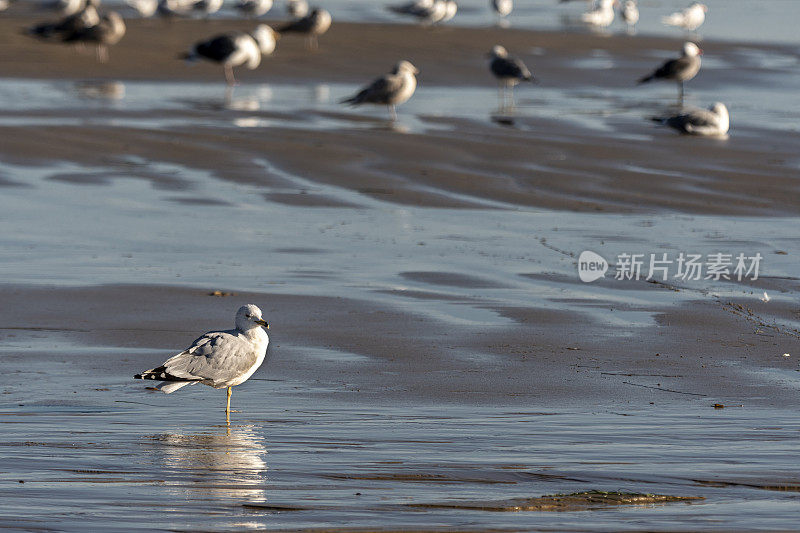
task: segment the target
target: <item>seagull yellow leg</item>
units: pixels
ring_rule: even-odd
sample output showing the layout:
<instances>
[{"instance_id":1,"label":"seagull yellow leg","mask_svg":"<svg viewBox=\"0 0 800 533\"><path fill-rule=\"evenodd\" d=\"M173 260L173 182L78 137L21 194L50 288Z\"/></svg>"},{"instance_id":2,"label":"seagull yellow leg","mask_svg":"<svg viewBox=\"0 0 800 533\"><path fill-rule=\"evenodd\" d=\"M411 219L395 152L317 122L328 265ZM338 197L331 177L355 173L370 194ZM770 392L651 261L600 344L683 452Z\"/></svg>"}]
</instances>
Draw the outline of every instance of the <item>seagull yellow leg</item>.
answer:
<instances>
[{"instance_id":1,"label":"seagull yellow leg","mask_svg":"<svg viewBox=\"0 0 800 533\"><path fill-rule=\"evenodd\" d=\"M226 412L229 416L230 410L230 400L232 392L232 388L231 387L227 387L227 395Z\"/></svg>"}]
</instances>

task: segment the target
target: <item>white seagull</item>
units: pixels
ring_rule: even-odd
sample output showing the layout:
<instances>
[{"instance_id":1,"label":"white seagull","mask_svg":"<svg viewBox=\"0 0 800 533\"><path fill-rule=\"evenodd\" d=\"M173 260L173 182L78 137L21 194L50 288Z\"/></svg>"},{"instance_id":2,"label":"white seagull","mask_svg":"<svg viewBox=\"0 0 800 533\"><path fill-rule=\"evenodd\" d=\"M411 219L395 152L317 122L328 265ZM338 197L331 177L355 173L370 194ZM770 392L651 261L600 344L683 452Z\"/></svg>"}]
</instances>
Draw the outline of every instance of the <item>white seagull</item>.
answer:
<instances>
[{"instance_id":1,"label":"white seagull","mask_svg":"<svg viewBox=\"0 0 800 533\"><path fill-rule=\"evenodd\" d=\"M493 12L499 17L506 17L512 12L513 8L513 0L492 0L491 5Z\"/></svg>"},{"instance_id":2,"label":"white seagull","mask_svg":"<svg viewBox=\"0 0 800 533\"><path fill-rule=\"evenodd\" d=\"M290 17L295 18L299 18L303 17L307 15L309 11L309 3L305 0L287 0L286 10Z\"/></svg>"},{"instance_id":3,"label":"white seagull","mask_svg":"<svg viewBox=\"0 0 800 533\"><path fill-rule=\"evenodd\" d=\"M584 23L594 26L604 28L609 26L612 24L615 17L614 7L618 2L618 0L598 0L595 8L582 14L581 19Z\"/></svg>"},{"instance_id":4,"label":"white seagull","mask_svg":"<svg viewBox=\"0 0 800 533\"><path fill-rule=\"evenodd\" d=\"M392 121L397 120L396 106L405 102L414 94L417 84L415 75L419 73L418 69L408 61L400 60L391 72L377 79L354 95L344 99L339 102L356 106L366 103L384 105L388 105Z\"/></svg>"},{"instance_id":5,"label":"white seagull","mask_svg":"<svg viewBox=\"0 0 800 533\"><path fill-rule=\"evenodd\" d=\"M666 25L680 27L688 31L694 31L704 23L706 14L708 10L707 6L698 2L694 2L682 11L673 13L668 16L662 17L662 23Z\"/></svg>"},{"instance_id":6,"label":"white seagull","mask_svg":"<svg viewBox=\"0 0 800 533\"><path fill-rule=\"evenodd\" d=\"M182 58L190 62L202 59L218 63L223 65L227 84L232 87L236 82L232 68L243 65L252 70L258 67L263 56L271 55L276 46L276 41L279 37L270 26L261 23L252 33L242 32L233 32L217 36L195 44L189 53L183 54Z\"/></svg>"},{"instance_id":7,"label":"white seagull","mask_svg":"<svg viewBox=\"0 0 800 533\"><path fill-rule=\"evenodd\" d=\"M273 7L273 0L240 0L234 7L241 12L245 16L251 18L257 18L267 13Z\"/></svg>"},{"instance_id":8,"label":"white seagull","mask_svg":"<svg viewBox=\"0 0 800 533\"><path fill-rule=\"evenodd\" d=\"M206 18L220 10L223 4L224 0L197 0L191 4L191 10L197 13Z\"/></svg>"},{"instance_id":9,"label":"white seagull","mask_svg":"<svg viewBox=\"0 0 800 533\"><path fill-rule=\"evenodd\" d=\"M244 382L259 368L265 359L269 338L264 328L269 329L269 325L262 318L262 311L252 303L239 308L235 317L235 329L223 331L212 331L206 333L194 341L190 347L167 360L163 365L135 375L134 379L158 380L162 382L155 388L169 394L187 385L200 383L216 388L227 387L226 418L229 417L230 407L231 388Z\"/></svg>"},{"instance_id":10,"label":"white seagull","mask_svg":"<svg viewBox=\"0 0 800 533\"><path fill-rule=\"evenodd\" d=\"M627 24L629 33L633 33L635 30L635 25L639 22L640 14L635 0L625 0L620 10L622 20Z\"/></svg>"},{"instance_id":11,"label":"white seagull","mask_svg":"<svg viewBox=\"0 0 800 533\"><path fill-rule=\"evenodd\" d=\"M665 80L678 82L679 86L679 99L683 103L684 93L684 82L693 79L700 70L702 50L695 44L691 42L686 42L683 47L683 52L681 57L666 62L652 73L640 79L639 84L647 83L653 80Z\"/></svg>"},{"instance_id":12,"label":"white seagull","mask_svg":"<svg viewBox=\"0 0 800 533\"><path fill-rule=\"evenodd\" d=\"M652 119L655 121L675 129L681 133L700 136L725 137L730 128L730 119L728 109L723 103L717 102L707 109L693 109L681 114L667 117L659 117Z\"/></svg>"}]
</instances>

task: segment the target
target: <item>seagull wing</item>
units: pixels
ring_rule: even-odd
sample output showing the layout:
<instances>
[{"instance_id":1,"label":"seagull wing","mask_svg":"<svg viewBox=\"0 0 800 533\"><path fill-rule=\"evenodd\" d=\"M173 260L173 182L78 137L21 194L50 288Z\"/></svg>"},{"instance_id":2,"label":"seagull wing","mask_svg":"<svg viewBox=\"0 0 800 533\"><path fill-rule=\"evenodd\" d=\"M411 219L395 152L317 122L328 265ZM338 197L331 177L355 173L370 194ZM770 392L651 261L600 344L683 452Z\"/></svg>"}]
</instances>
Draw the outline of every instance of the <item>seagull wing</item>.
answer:
<instances>
[{"instance_id":1,"label":"seagull wing","mask_svg":"<svg viewBox=\"0 0 800 533\"><path fill-rule=\"evenodd\" d=\"M388 103L391 97L401 89L403 80L401 76L388 74L375 80L368 86L355 95L342 101L342 103L346 103L354 105L365 103Z\"/></svg>"}]
</instances>

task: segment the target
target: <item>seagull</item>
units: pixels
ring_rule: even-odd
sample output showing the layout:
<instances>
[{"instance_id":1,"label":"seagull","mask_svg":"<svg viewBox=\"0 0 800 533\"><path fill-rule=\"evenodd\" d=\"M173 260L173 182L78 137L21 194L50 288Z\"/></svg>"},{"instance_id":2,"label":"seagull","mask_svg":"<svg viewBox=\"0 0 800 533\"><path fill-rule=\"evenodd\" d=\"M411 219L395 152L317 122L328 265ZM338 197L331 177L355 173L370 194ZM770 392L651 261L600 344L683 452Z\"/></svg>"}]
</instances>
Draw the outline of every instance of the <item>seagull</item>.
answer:
<instances>
[{"instance_id":1,"label":"seagull","mask_svg":"<svg viewBox=\"0 0 800 533\"><path fill-rule=\"evenodd\" d=\"M118 43L126 33L126 27L122 17L116 11L111 11L101 17L100 22L96 25L72 32L71 34L65 34L63 41L68 42L93 43L96 45L96 52L98 60L102 63L108 62L108 47Z\"/></svg>"},{"instance_id":2,"label":"seagull","mask_svg":"<svg viewBox=\"0 0 800 533\"><path fill-rule=\"evenodd\" d=\"M241 32L234 32L217 36L195 44L189 53L184 54L180 57L191 62L201 59L212 61L223 65L226 79L228 86L234 86L236 82L233 72L233 67L244 65L251 71L259 66L262 56L270 55L275 49L278 35L269 25L261 24L251 33Z\"/></svg>"},{"instance_id":3,"label":"seagull","mask_svg":"<svg viewBox=\"0 0 800 533\"><path fill-rule=\"evenodd\" d=\"M264 328L269 329L269 325L262 318L262 311L252 303L239 308L235 317L235 329L224 331L212 331L206 333L194 341L190 347L167 360L163 365L135 375L133 379L158 380L163 381L156 388L168 395L186 385L200 383L216 388L227 387L226 418L229 420L231 388L244 382L259 368L265 359L269 338Z\"/></svg>"},{"instance_id":4,"label":"seagull","mask_svg":"<svg viewBox=\"0 0 800 533\"><path fill-rule=\"evenodd\" d=\"M421 25L432 25L443 21L448 15L448 5L446 0L416 0L409 3L397 5L391 5L386 8L395 13L414 17Z\"/></svg>"},{"instance_id":5,"label":"seagull","mask_svg":"<svg viewBox=\"0 0 800 533\"><path fill-rule=\"evenodd\" d=\"M309 11L309 6L306 0L287 0L286 10L289 15L293 18L301 18L307 15Z\"/></svg>"},{"instance_id":6,"label":"seagull","mask_svg":"<svg viewBox=\"0 0 800 533\"><path fill-rule=\"evenodd\" d=\"M100 20L99 14L96 8L97 4L96 0L86 0L80 10L67 16L56 22L38 24L27 31L32 36L42 39L49 39L55 37L63 38L67 36L99 24Z\"/></svg>"},{"instance_id":7,"label":"seagull","mask_svg":"<svg viewBox=\"0 0 800 533\"><path fill-rule=\"evenodd\" d=\"M503 18L508 16L512 12L513 8L513 0L492 0L491 5L492 9L498 18Z\"/></svg>"},{"instance_id":8,"label":"seagull","mask_svg":"<svg viewBox=\"0 0 800 533\"><path fill-rule=\"evenodd\" d=\"M223 4L224 0L197 0L191 4L190 9L195 12L199 13L206 18L220 10Z\"/></svg>"},{"instance_id":9,"label":"seagull","mask_svg":"<svg viewBox=\"0 0 800 533\"><path fill-rule=\"evenodd\" d=\"M51 1L46 1L41 4L42 8L54 10L59 12L64 16L68 16L76 13L85 7L86 1L84 0L55 0Z\"/></svg>"},{"instance_id":10,"label":"seagull","mask_svg":"<svg viewBox=\"0 0 800 533\"><path fill-rule=\"evenodd\" d=\"M693 31L700 27L705 22L705 15L708 10L707 6L698 2L694 2L682 11L673 13L668 16L662 17L662 23L666 25L674 26L683 28L688 31Z\"/></svg>"},{"instance_id":11,"label":"seagull","mask_svg":"<svg viewBox=\"0 0 800 533\"><path fill-rule=\"evenodd\" d=\"M354 95L339 102L355 106L366 103L388 105L392 121L397 121L396 106L405 102L414 94L417 84L415 75L419 73L418 69L407 60L401 60L395 66L391 72L377 79Z\"/></svg>"},{"instance_id":12,"label":"seagull","mask_svg":"<svg viewBox=\"0 0 800 533\"><path fill-rule=\"evenodd\" d=\"M582 14L581 19L583 22L593 26L604 28L610 26L614 19L615 18L614 7L618 2L618 0L599 0L595 7L591 10Z\"/></svg>"},{"instance_id":13,"label":"seagull","mask_svg":"<svg viewBox=\"0 0 800 533\"><path fill-rule=\"evenodd\" d=\"M127 5L131 7L136 10L141 17L146 18L152 17L157 11L159 3L158 0L126 0Z\"/></svg>"},{"instance_id":14,"label":"seagull","mask_svg":"<svg viewBox=\"0 0 800 533\"><path fill-rule=\"evenodd\" d=\"M729 130L730 122L729 113L727 108L723 103L717 102L707 109L694 109L682 114L666 117L662 117L654 118L653 120L662 124L673 128L682 133L692 135L703 136L724 137Z\"/></svg>"},{"instance_id":15,"label":"seagull","mask_svg":"<svg viewBox=\"0 0 800 533\"><path fill-rule=\"evenodd\" d=\"M622 20L628 25L628 33L632 34L635 30L635 26L639 20L640 14L635 0L625 0L625 1L621 8L620 12Z\"/></svg>"},{"instance_id":16,"label":"seagull","mask_svg":"<svg viewBox=\"0 0 800 533\"><path fill-rule=\"evenodd\" d=\"M495 45L489 54L490 62L489 67L492 73L498 80L501 92L502 102L502 106L505 107L508 90L511 89L511 98L513 107L513 87L523 81L536 82L530 71L522 61L516 58L510 56L505 48L499 45Z\"/></svg>"},{"instance_id":17,"label":"seagull","mask_svg":"<svg viewBox=\"0 0 800 533\"><path fill-rule=\"evenodd\" d=\"M310 49L318 49L318 36L323 34L330 28L332 20L329 12L321 8L314 8L308 15L287 24L278 29L278 33L301 33L306 35L306 47Z\"/></svg>"},{"instance_id":18,"label":"seagull","mask_svg":"<svg viewBox=\"0 0 800 533\"><path fill-rule=\"evenodd\" d=\"M443 23L453 19L457 12L458 6L456 0L444 0L445 8L445 15L436 23Z\"/></svg>"},{"instance_id":19,"label":"seagull","mask_svg":"<svg viewBox=\"0 0 800 533\"><path fill-rule=\"evenodd\" d=\"M639 84L646 83L653 80L670 80L677 81L679 85L679 99L682 104L684 96L684 82L693 79L700 70L702 50L694 43L690 42L686 42L683 47L683 53L680 58L669 60L651 74L640 79Z\"/></svg>"},{"instance_id":20,"label":"seagull","mask_svg":"<svg viewBox=\"0 0 800 533\"><path fill-rule=\"evenodd\" d=\"M240 0L234 7L241 12L245 16L251 18L257 18L267 13L273 7L273 0Z\"/></svg>"}]
</instances>

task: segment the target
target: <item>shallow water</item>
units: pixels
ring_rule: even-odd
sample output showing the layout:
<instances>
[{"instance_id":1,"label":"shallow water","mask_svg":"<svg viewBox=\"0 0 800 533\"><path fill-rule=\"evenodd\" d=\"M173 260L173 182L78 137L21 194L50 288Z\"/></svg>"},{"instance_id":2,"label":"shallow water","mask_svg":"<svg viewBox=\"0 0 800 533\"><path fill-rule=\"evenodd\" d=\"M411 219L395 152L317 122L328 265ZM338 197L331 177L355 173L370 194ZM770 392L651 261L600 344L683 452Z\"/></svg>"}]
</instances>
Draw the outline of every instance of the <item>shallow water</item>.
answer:
<instances>
[{"instance_id":1,"label":"shallow water","mask_svg":"<svg viewBox=\"0 0 800 533\"><path fill-rule=\"evenodd\" d=\"M563 406L552 410L493 408L468 405L355 404L353 393L340 392L341 400L318 401L316 394L339 388L335 382L304 383L264 380L236 390L234 422L226 429L221 409L211 409L208 389L191 388L171 396L147 394L123 380L103 380L102 387L78 365L32 364L18 379L36 372L38 388L4 382L0 421L4 435L0 495L4 501L0 527L68 531L95 529L115 531L155 527L177 531L340 527L345 528L434 529L444 525L468 529L546 529L591 531L651 529L709 531L728 530L733 516L739 529L792 529L800 480L794 467L800 427L796 418L780 410L731 407L715 411L687 400L656 410L630 405ZM425 504L483 502L589 490L633 491L707 498L696 502L613 507L594 512L516 513L417 507Z\"/></svg>"}]
</instances>

